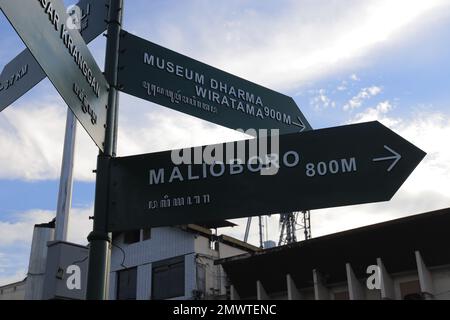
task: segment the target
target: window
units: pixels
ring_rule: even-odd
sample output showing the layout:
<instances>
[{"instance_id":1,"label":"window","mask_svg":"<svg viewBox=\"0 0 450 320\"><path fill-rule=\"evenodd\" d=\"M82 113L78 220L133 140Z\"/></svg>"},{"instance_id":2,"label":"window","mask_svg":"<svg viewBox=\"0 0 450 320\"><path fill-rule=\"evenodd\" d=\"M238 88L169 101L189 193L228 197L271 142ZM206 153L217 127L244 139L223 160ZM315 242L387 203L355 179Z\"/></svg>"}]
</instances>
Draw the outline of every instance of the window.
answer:
<instances>
[{"instance_id":1,"label":"window","mask_svg":"<svg viewBox=\"0 0 450 320\"><path fill-rule=\"evenodd\" d=\"M142 232L142 239L143 241L151 239L151 228L146 228L148 229L143 229Z\"/></svg>"},{"instance_id":2,"label":"window","mask_svg":"<svg viewBox=\"0 0 450 320\"><path fill-rule=\"evenodd\" d=\"M126 244L130 244L135 243L140 241L140 230L132 230L134 231L130 231L124 232L124 243Z\"/></svg>"},{"instance_id":3,"label":"window","mask_svg":"<svg viewBox=\"0 0 450 320\"><path fill-rule=\"evenodd\" d=\"M159 300L183 296L185 295L185 269L184 256L174 258L152 263L152 299Z\"/></svg>"},{"instance_id":4,"label":"window","mask_svg":"<svg viewBox=\"0 0 450 320\"><path fill-rule=\"evenodd\" d=\"M219 242L216 240L210 240L209 243L209 247L210 249L215 251L219 251Z\"/></svg>"},{"instance_id":5,"label":"window","mask_svg":"<svg viewBox=\"0 0 450 320\"><path fill-rule=\"evenodd\" d=\"M137 268L132 268L130 269L122 270L118 272L117 287L117 300L136 300L137 276Z\"/></svg>"},{"instance_id":6,"label":"window","mask_svg":"<svg viewBox=\"0 0 450 320\"><path fill-rule=\"evenodd\" d=\"M349 300L349 292L347 291L341 291L343 292L338 292L334 293L335 300Z\"/></svg>"},{"instance_id":7,"label":"window","mask_svg":"<svg viewBox=\"0 0 450 320\"><path fill-rule=\"evenodd\" d=\"M421 295L419 294L421 293L420 284L418 280L414 280L412 281L404 282L399 284L400 288L401 297L406 300L415 300L420 299Z\"/></svg>"}]
</instances>

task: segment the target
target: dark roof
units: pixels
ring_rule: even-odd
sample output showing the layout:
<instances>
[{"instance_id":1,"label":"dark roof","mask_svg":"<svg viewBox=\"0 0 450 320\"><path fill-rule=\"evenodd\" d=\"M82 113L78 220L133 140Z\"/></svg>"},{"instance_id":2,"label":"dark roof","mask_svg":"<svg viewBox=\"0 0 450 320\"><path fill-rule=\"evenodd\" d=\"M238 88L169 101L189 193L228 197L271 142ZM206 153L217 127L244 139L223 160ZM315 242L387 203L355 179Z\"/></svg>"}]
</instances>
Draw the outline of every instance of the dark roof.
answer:
<instances>
[{"instance_id":1,"label":"dark roof","mask_svg":"<svg viewBox=\"0 0 450 320\"><path fill-rule=\"evenodd\" d=\"M227 227L234 227L238 225L226 220L217 220L215 221L210 221L198 223L194 223L205 228L211 229L215 229Z\"/></svg>"},{"instance_id":2,"label":"dark roof","mask_svg":"<svg viewBox=\"0 0 450 320\"><path fill-rule=\"evenodd\" d=\"M297 243L215 261L218 264L222 264L231 282L237 289L241 297L250 297L256 295L256 280L261 280L268 293L286 291L286 274L291 274L298 287L312 287L312 269L319 269L326 278L328 283L336 283L346 281L346 274L345 263L350 262L358 277L364 277L367 266L376 264L376 258L381 257L389 273L395 273L416 269L414 250L419 250L428 267L450 264L450 251L446 248L450 240L450 208L444 209L417 215L315 238Z\"/></svg>"},{"instance_id":3,"label":"dark roof","mask_svg":"<svg viewBox=\"0 0 450 320\"><path fill-rule=\"evenodd\" d=\"M217 220L215 221L211 221L199 223L195 223L191 225L195 225L208 229L217 229L227 227L233 227L237 226L237 225L227 220ZM112 233L112 237L115 238L120 234L126 232L135 232L141 229L137 229L135 230L131 230L120 232L121 231L116 231ZM54 223L53 226L54 228ZM184 227L186 226L181 226Z\"/></svg>"},{"instance_id":4,"label":"dark roof","mask_svg":"<svg viewBox=\"0 0 450 320\"><path fill-rule=\"evenodd\" d=\"M40 228L48 228L52 229L53 228L54 230L56 222L56 218L53 219L49 222L47 223L35 224L35 227Z\"/></svg>"},{"instance_id":5,"label":"dark roof","mask_svg":"<svg viewBox=\"0 0 450 320\"><path fill-rule=\"evenodd\" d=\"M2 285L1 284L0 289L5 289L16 286L21 284L25 284L27 279L27 278L26 276L23 280L15 282L8 284Z\"/></svg>"},{"instance_id":6,"label":"dark roof","mask_svg":"<svg viewBox=\"0 0 450 320\"><path fill-rule=\"evenodd\" d=\"M232 237L224 235L217 236L209 229L199 225L194 224L190 224L185 226L181 226L182 229L188 231L200 234L206 237L208 237L212 240L217 240L220 242L248 252L257 251L261 249L248 243Z\"/></svg>"},{"instance_id":7,"label":"dark roof","mask_svg":"<svg viewBox=\"0 0 450 320\"><path fill-rule=\"evenodd\" d=\"M248 243L232 237L225 235L221 235L219 236L218 237L219 241L226 244L245 251L250 252L258 251L263 250L258 247L252 245Z\"/></svg>"}]
</instances>

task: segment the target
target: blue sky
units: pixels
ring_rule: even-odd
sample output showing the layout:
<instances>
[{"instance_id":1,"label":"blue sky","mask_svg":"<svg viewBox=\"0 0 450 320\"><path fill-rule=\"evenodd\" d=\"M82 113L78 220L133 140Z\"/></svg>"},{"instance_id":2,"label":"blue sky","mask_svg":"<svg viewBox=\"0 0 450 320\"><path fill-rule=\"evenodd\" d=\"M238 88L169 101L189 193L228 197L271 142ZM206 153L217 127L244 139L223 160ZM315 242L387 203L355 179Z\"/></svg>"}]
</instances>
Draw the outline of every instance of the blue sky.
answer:
<instances>
[{"instance_id":1,"label":"blue sky","mask_svg":"<svg viewBox=\"0 0 450 320\"><path fill-rule=\"evenodd\" d=\"M447 140L450 136L450 6L448 1L358 0L344 1L266 1L248 0L216 1L135 0L126 2L124 29L141 37L293 97L313 127L321 128L377 119L428 153L426 158L392 199L384 203L319 210L312 212L312 235L316 236L409 215L450 206L450 153ZM49 81L45 80L0 114L0 243L0 284L24 278L26 272L33 224L49 221L53 217L56 204L65 120L66 107ZM121 94L118 155L128 155L232 140L242 137L235 132L129 96ZM88 216L92 214L94 187L93 173L97 149L79 125L76 150L73 207L69 229L69 240L83 244L91 226ZM25 47L4 17L0 14L0 69ZM105 39L99 36L90 46L99 66L103 67ZM275 241L278 236L277 217L269 218L269 237ZM243 226L224 232L242 239ZM249 240L257 244L257 233L255 229ZM241 226L246 220L236 220Z\"/></svg>"}]
</instances>

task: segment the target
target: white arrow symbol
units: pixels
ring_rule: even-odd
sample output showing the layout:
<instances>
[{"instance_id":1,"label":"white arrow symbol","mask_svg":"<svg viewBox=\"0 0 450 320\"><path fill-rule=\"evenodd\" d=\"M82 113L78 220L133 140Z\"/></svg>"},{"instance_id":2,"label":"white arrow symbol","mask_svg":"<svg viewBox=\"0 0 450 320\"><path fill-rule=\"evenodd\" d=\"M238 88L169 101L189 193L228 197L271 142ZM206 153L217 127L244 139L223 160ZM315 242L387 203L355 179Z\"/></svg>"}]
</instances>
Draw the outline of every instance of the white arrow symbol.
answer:
<instances>
[{"instance_id":1,"label":"white arrow symbol","mask_svg":"<svg viewBox=\"0 0 450 320\"><path fill-rule=\"evenodd\" d=\"M390 160L394 160L390 166L387 170L389 172L390 172L402 157L401 156L401 155L396 152L392 149L390 148L386 145L384 145L384 148L392 153L394 155L386 157L378 158L373 159L374 162L376 162Z\"/></svg>"},{"instance_id":2,"label":"white arrow symbol","mask_svg":"<svg viewBox=\"0 0 450 320\"><path fill-rule=\"evenodd\" d=\"M300 117L298 116L297 118L299 122L299 123L293 121L292 124L294 124L296 126L300 127L300 132L304 131L306 128L306 127L303 123Z\"/></svg>"}]
</instances>

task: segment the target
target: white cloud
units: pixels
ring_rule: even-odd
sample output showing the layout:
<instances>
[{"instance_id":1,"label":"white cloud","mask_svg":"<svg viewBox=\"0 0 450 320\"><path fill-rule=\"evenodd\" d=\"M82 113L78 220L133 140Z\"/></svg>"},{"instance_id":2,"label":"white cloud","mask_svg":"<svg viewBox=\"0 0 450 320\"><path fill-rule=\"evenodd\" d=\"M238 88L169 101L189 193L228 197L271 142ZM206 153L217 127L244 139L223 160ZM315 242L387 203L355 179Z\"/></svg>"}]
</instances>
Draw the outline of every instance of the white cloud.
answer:
<instances>
[{"instance_id":1,"label":"white cloud","mask_svg":"<svg viewBox=\"0 0 450 320\"><path fill-rule=\"evenodd\" d=\"M149 28L148 24L128 19L130 31L213 65L270 87L285 88L298 87L300 83L314 79L352 65L364 64L364 58L385 43L414 33L415 29L420 27L421 18L432 10L449 3L445 1L397 0L378 0L360 1L349 1L320 2L302 1L283 1L274 8L256 9L238 9L242 2L232 1L221 4L217 2L201 1L189 3L182 15L161 13L165 19L158 19L154 28ZM215 19L204 19L205 13L213 15ZM256 5L261 2L254 1L247 3Z\"/></svg>"},{"instance_id":2,"label":"white cloud","mask_svg":"<svg viewBox=\"0 0 450 320\"><path fill-rule=\"evenodd\" d=\"M0 249L12 245L26 244L27 245L31 243L32 236L34 225L51 221L55 216L55 211L40 210L36 209L14 214L12 219L0 221ZM92 227L92 222L88 218L93 212L93 208L81 209L76 208L71 210L69 219L70 222L68 232L68 241L81 244L87 244L86 238Z\"/></svg>"},{"instance_id":3,"label":"white cloud","mask_svg":"<svg viewBox=\"0 0 450 320\"><path fill-rule=\"evenodd\" d=\"M360 227L373 224L417 214L440 209L450 207L450 199L443 194L435 191L426 186L420 190L415 190L411 183L407 182L401 188L394 197L390 201L381 203L374 203L362 205L316 210L312 212L312 222L313 236L319 236ZM414 173L409 179L416 180L420 173Z\"/></svg>"},{"instance_id":4,"label":"white cloud","mask_svg":"<svg viewBox=\"0 0 450 320\"><path fill-rule=\"evenodd\" d=\"M350 88L348 87L355 87L355 86L361 79L357 74L353 73L349 75L347 80L342 80L338 86L336 88L337 91L346 91Z\"/></svg>"},{"instance_id":5,"label":"white cloud","mask_svg":"<svg viewBox=\"0 0 450 320\"><path fill-rule=\"evenodd\" d=\"M439 1L384 1L352 1L344 3L321 4L304 1L288 1L274 8L252 9L250 3L242 10L236 10L242 3L233 4L204 1L191 2L183 8L189 10L170 15L166 11L160 14L164 19L156 17L156 28L149 28L149 22L138 14L132 19L128 19L126 28L140 36L147 37L154 41L270 87L291 87L319 76L323 77L336 68L357 64L358 58L382 41L399 34L405 35L412 30L412 23L419 23L418 18L445 2ZM0 114L0 149L9 151L0 154L0 178L37 180L58 178L61 163L66 107L47 80L32 90L39 95L39 99L26 97ZM231 131L122 94L121 101L118 155L128 155L232 140L238 137ZM97 148L79 124L77 139L75 165L75 179L92 182L95 177L92 172L96 165ZM374 96L378 87L371 87L350 103L348 108L355 108L367 96ZM316 97L316 105L322 107L334 106L334 102L323 92ZM41 92L54 92L52 98L42 98ZM136 7L141 13L139 6L147 8L148 2L137 2ZM205 12L214 13L214 19L203 19ZM358 78L357 74L351 74L350 78ZM254 2L256 8L261 2Z\"/></svg>"},{"instance_id":6,"label":"white cloud","mask_svg":"<svg viewBox=\"0 0 450 320\"><path fill-rule=\"evenodd\" d=\"M60 97L45 95L37 102L35 97L21 99L18 103L9 107L0 113L0 149L7 151L0 153L0 179L43 180L58 179L61 165L67 110L67 108ZM91 181L95 178L91 169L95 169L97 149L94 144L81 125L78 122L75 156L75 176L77 180ZM44 83L39 85L36 89L49 89L49 86Z\"/></svg>"},{"instance_id":7,"label":"white cloud","mask_svg":"<svg viewBox=\"0 0 450 320\"><path fill-rule=\"evenodd\" d=\"M118 137L118 151L121 156L153 152L197 146L237 140L249 137L234 130L219 126L176 111L128 96L123 95L124 101L122 109L123 115L120 119L120 131ZM133 106L131 111L127 105ZM135 116L139 113L139 117Z\"/></svg>"},{"instance_id":8,"label":"white cloud","mask_svg":"<svg viewBox=\"0 0 450 320\"><path fill-rule=\"evenodd\" d=\"M379 112L384 113L385 113L389 112L392 108L393 107L389 101L384 101L380 103L379 103L376 108Z\"/></svg>"},{"instance_id":9,"label":"white cloud","mask_svg":"<svg viewBox=\"0 0 450 320\"><path fill-rule=\"evenodd\" d=\"M20 268L16 268L15 266L13 273L7 273L9 274L4 273L0 268L0 286L6 285L21 281L25 278L27 272L26 269Z\"/></svg>"},{"instance_id":10,"label":"white cloud","mask_svg":"<svg viewBox=\"0 0 450 320\"><path fill-rule=\"evenodd\" d=\"M329 107L333 107L333 109L336 105L336 103L329 98L326 94L326 93L325 89L319 89L317 92L316 96L312 97L310 101L310 105L311 105L317 110L325 109Z\"/></svg>"},{"instance_id":11,"label":"white cloud","mask_svg":"<svg viewBox=\"0 0 450 320\"><path fill-rule=\"evenodd\" d=\"M450 198L445 193L450 187L450 149L446 138L450 137L450 115L437 112L431 113L417 112L409 119L405 119L389 116L389 111L393 109L389 101L381 102L376 108L369 108L364 112L357 115L348 122L353 123L372 121L379 121L401 136L426 152L427 156L418 166L411 177L405 183L408 192L416 194L418 198L416 201L427 201L419 196L420 192L426 192L443 195L445 199L450 200Z\"/></svg>"},{"instance_id":12,"label":"white cloud","mask_svg":"<svg viewBox=\"0 0 450 320\"><path fill-rule=\"evenodd\" d=\"M0 152L0 176L4 178L14 178L19 177L25 179L33 179L38 176L51 177L56 177L58 173L55 169L59 166L54 160L63 143L59 143L63 137L61 133L64 127L63 114L65 109L59 108L52 102L43 104L37 103L29 108L10 108L3 111L0 115L0 148L6 152Z\"/></svg>"},{"instance_id":13,"label":"white cloud","mask_svg":"<svg viewBox=\"0 0 450 320\"><path fill-rule=\"evenodd\" d=\"M382 89L381 87L377 86L370 86L372 87L367 87L360 90L360 91L357 95L353 97L343 106L343 110L347 111L348 110L352 110L361 107L364 101L376 96L381 93Z\"/></svg>"},{"instance_id":14,"label":"white cloud","mask_svg":"<svg viewBox=\"0 0 450 320\"><path fill-rule=\"evenodd\" d=\"M34 225L51 221L55 217L55 212L42 210L30 210L30 211L14 214L9 221L0 221L0 285L22 280L26 276ZM70 213L68 235L68 242L77 243L83 245L87 245L87 237L92 228L92 221L87 218L93 214L93 208L88 208L84 209L72 209Z\"/></svg>"},{"instance_id":15,"label":"white cloud","mask_svg":"<svg viewBox=\"0 0 450 320\"><path fill-rule=\"evenodd\" d=\"M358 114L351 122L379 121L401 136L426 152L428 154L406 181L391 201L383 203L330 209L318 210L316 222L320 229L322 234L364 225L413 214L442 208L450 206L450 198L447 192L450 188L450 152L446 138L450 136L450 116L439 113L416 113L412 119L401 119L388 116L388 112L391 108L390 102L381 102L376 108L368 108L365 113Z\"/></svg>"},{"instance_id":16,"label":"white cloud","mask_svg":"<svg viewBox=\"0 0 450 320\"><path fill-rule=\"evenodd\" d=\"M58 100L32 104L25 98L21 104L7 109L0 113L0 149L9 151L0 153L0 178L6 179L39 180L58 179L60 173L66 116L66 107ZM122 95L122 109L119 118L118 155L122 156L135 154L146 153L207 144L238 140L247 137L235 131L215 125L126 95ZM95 181L95 176L92 172L96 167L97 148L82 126L78 123L74 165L74 176L76 180L87 181ZM126 107L131 104L132 108Z\"/></svg>"},{"instance_id":17,"label":"white cloud","mask_svg":"<svg viewBox=\"0 0 450 320\"><path fill-rule=\"evenodd\" d=\"M376 106L372 108L368 108L363 112L357 114L350 122L356 123L365 122L371 121L382 120L385 125L392 126L396 124L401 120L392 118L386 116L387 113L392 110L393 106L389 100L381 102Z\"/></svg>"}]
</instances>

